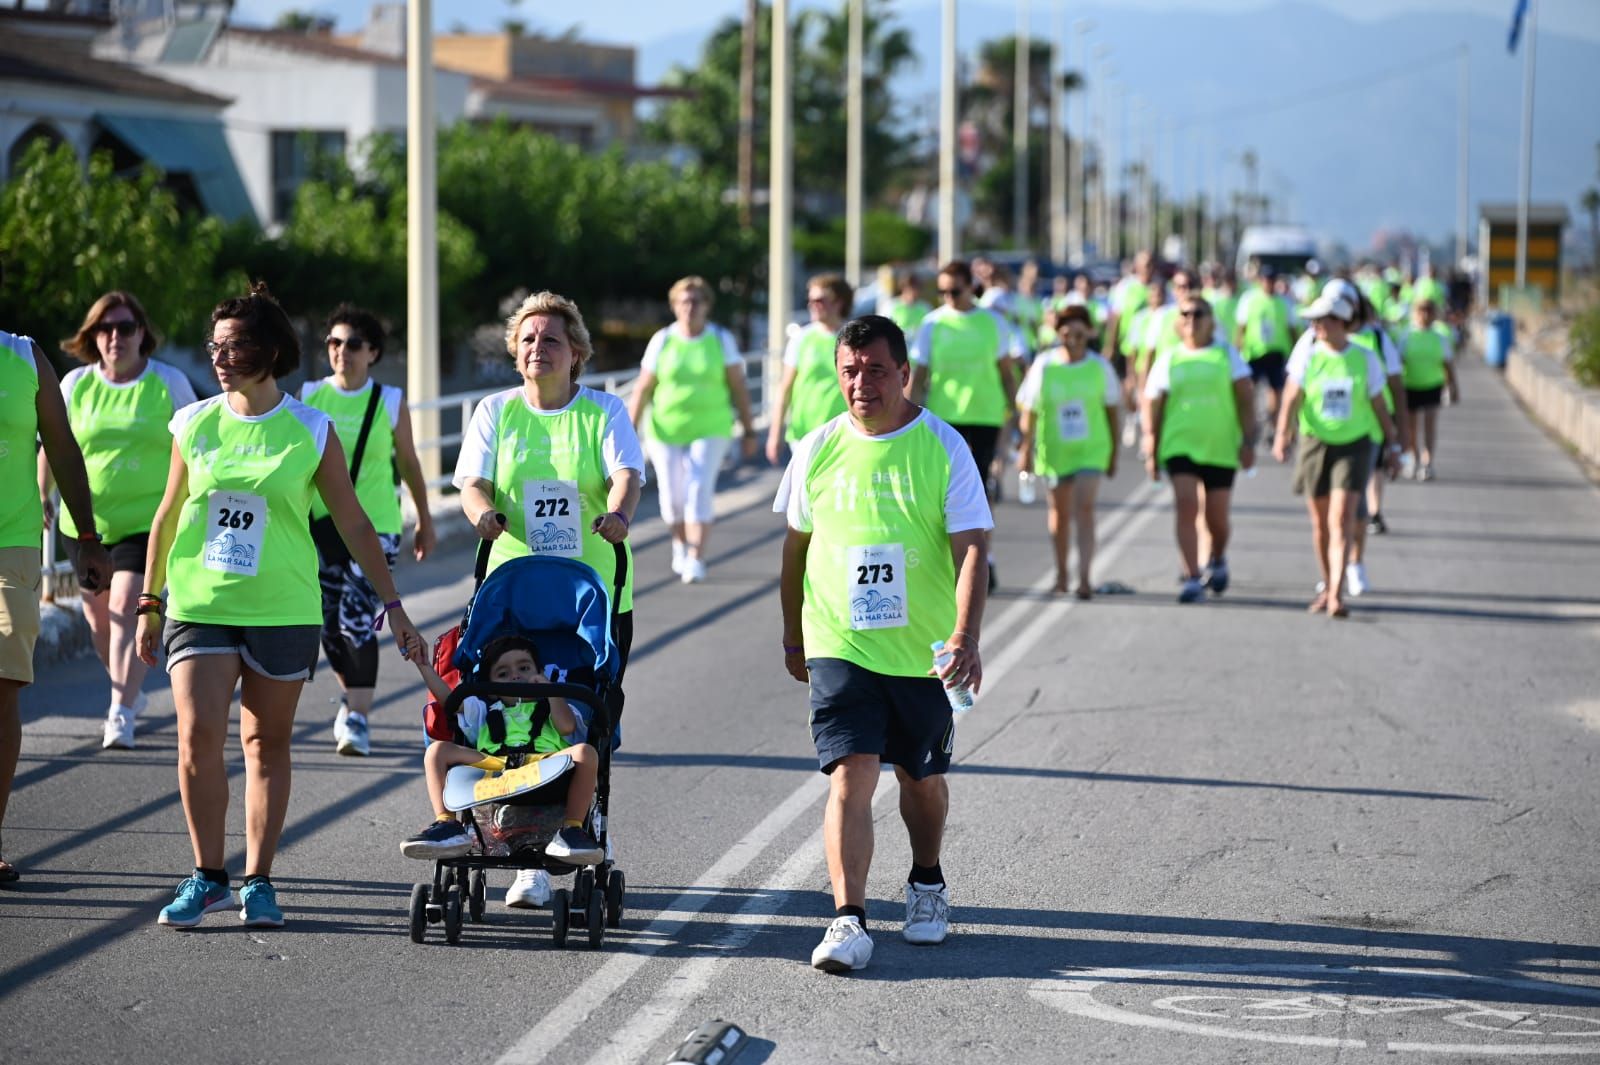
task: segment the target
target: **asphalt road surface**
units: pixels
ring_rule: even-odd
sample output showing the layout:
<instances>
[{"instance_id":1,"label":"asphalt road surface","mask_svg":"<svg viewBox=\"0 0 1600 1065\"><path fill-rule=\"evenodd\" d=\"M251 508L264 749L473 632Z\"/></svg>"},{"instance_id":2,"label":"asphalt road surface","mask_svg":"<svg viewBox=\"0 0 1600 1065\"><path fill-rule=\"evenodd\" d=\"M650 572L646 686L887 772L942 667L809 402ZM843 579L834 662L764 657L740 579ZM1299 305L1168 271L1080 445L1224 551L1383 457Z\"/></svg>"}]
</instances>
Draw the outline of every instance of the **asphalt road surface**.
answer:
<instances>
[{"instance_id":1,"label":"asphalt road surface","mask_svg":"<svg viewBox=\"0 0 1600 1065\"><path fill-rule=\"evenodd\" d=\"M616 759L613 825L629 888L627 917L600 950L551 946L549 913L504 909L505 873L492 882L488 916L449 947L435 925L422 946L407 938L407 893L426 867L399 855L398 842L428 821L419 762L421 688L409 666L386 650L370 759L338 758L332 748L333 681L324 671L301 700L293 800L275 875L289 924L279 931L245 929L229 911L181 934L154 922L191 860L176 785L172 701L158 676L134 752L101 752L97 736L107 686L90 660L55 669L24 695L24 748L4 840L26 879L0 895L0 1062L660 1063L696 1023L726 1017L752 1036L738 1063L1475 1061L1600 1057L1600 498L1561 448L1526 420L1488 370L1466 366L1464 405L1444 412L1437 482L1390 486L1390 535L1372 540L1369 592L1343 623L1305 613L1315 575L1304 508L1273 463L1237 489L1232 591L1206 606L1178 606L1168 487L1145 485L1131 463L1106 487L1098 578L1134 589L1087 603L1053 600L1042 509L997 507L1000 581L983 630L987 690L959 732L945 867L952 886L954 933L940 948L910 947L898 935L908 854L890 775L881 783L869 916L877 948L870 968L847 977L824 976L806 962L832 911L819 841L823 784L808 740L805 691L782 671L776 591L782 521L767 511L776 473L744 470L724 489L707 584L684 588L673 579L659 521L637 524L640 580L625 746ZM469 554L462 547L400 573L413 615L431 637L455 619L470 589ZM242 862L242 763L233 745L230 871Z\"/></svg>"}]
</instances>

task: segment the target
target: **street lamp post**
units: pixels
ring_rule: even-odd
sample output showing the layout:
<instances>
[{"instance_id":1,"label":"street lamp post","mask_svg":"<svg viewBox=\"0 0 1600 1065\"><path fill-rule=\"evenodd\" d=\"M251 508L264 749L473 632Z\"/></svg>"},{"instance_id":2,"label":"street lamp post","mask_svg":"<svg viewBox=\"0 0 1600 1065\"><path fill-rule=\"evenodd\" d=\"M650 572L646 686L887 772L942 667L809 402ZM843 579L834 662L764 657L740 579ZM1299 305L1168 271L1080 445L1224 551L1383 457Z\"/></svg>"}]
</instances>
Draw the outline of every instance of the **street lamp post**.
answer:
<instances>
[{"instance_id":1,"label":"street lamp post","mask_svg":"<svg viewBox=\"0 0 1600 1065\"><path fill-rule=\"evenodd\" d=\"M846 244L845 253L845 272L848 283L854 288L862 285L863 233L863 141L864 137L863 94L863 38L864 0L849 0L847 62Z\"/></svg>"},{"instance_id":2,"label":"street lamp post","mask_svg":"<svg viewBox=\"0 0 1600 1065\"><path fill-rule=\"evenodd\" d=\"M956 227L956 34L957 27L956 0L943 0L941 18L941 83L939 137L939 188L938 247L941 262L949 262L959 254Z\"/></svg>"},{"instance_id":3,"label":"street lamp post","mask_svg":"<svg viewBox=\"0 0 1600 1065\"><path fill-rule=\"evenodd\" d=\"M1014 169L1012 227L1013 244L1019 251L1027 248L1028 240L1029 150L1028 152L1031 64L1031 52L1028 18L1029 0L1017 0L1017 31L1015 40L1013 100L1013 165Z\"/></svg>"},{"instance_id":4,"label":"street lamp post","mask_svg":"<svg viewBox=\"0 0 1600 1065\"><path fill-rule=\"evenodd\" d=\"M788 0L771 0L771 47L769 215L768 314L767 345L764 380L771 385L778 381L782 373L782 354L786 340L786 332L792 313L792 277L791 254L792 230L792 135L790 118L791 94ZM767 387L762 390L768 405L775 400L777 387Z\"/></svg>"},{"instance_id":5,"label":"street lamp post","mask_svg":"<svg viewBox=\"0 0 1600 1065\"><path fill-rule=\"evenodd\" d=\"M407 389L411 398L414 439L435 442L440 436L440 412L431 404L440 394L437 239L436 118L434 76L432 60L431 0L411 0L407 12ZM438 446L418 449L425 479L432 481L442 474L442 455Z\"/></svg>"}]
</instances>

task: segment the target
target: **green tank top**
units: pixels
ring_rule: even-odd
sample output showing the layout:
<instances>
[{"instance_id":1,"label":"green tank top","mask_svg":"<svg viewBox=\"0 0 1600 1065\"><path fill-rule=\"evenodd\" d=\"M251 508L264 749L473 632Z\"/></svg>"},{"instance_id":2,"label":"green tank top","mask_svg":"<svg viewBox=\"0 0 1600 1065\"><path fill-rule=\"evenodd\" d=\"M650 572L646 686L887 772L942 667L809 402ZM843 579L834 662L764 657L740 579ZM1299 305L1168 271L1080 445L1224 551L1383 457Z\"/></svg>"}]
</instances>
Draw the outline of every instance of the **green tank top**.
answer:
<instances>
[{"instance_id":1,"label":"green tank top","mask_svg":"<svg viewBox=\"0 0 1600 1065\"><path fill-rule=\"evenodd\" d=\"M928 343L928 366L930 378L927 408L938 417L954 425L1002 426L1009 412L998 361L1005 340L1003 319L993 312L980 307L967 312L942 311L929 317L934 323Z\"/></svg>"},{"instance_id":2,"label":"green tank top","mask_svg":"<svg viewBox=\"0 0 1600 1065\"><path fill-rule=\"evenodd\" d=\"M488 705L484 723L479 728L472 744L477 750L486 754L494 754L505 748L530 749L537 753L552 753L566 749L569 745L552 721L547 718L538 736L532 739L532 721L543 699L507 704L497 701ZM504 725L504 742L495 742L487 716L499 713Z\"/></svg>"},{"instance_id":3,"label":"green tank top","mask_svg":"<svg viewBox=\"0 0 1600 1065\"><path fill-rule=\"evenodd\" d=\"M1169 304L1160 308L1150 311L1146 319L1138 369L1142 371L1147 370L1152 361L1167 350L1180 347L1182 342L1178 332L1178 309L1176 305Z\"/></svg>"},{"instance_id":4,"label":"green tank top","mask_svg":"<svg viewBox=\"0 0 1600 1065\"><path fill-rule=\"evenodd\" d=\"M604 443L611 418L628 416L616 397L583 387L569 404L558 412L536 412L517 388L484 400L500 406L496 418L494 481L496 509L507 516L507 530L494 541L490 557L490 571L512 558L532 554L579 559L594 569L609 592L614 590L616 547L590 528L595 518L607 512L608 493ZM633 610L633 567L630 541L623 540L629 568L617 611Z\"/></svg>"},{"instance_id":5,"label":"green tank top","mask_svg":"<svg viewBox=\"0 0 1600 1065\"><path fill-rule=\"evenodd\" d=\"M1239 301L1237 295L1228 295L1218 288L1205 291L1205 296L1212 309L1216 332L1214 337L1231 345L1236 331L1236 314Z\"/></svg>"},{"instance_id":6,"label":"green tank top","mask_svg":"<svg viewBox=\"0 0 1600 1065\"><path fill-rule=\"evenodd\" d=\"M914 333L930 310L929 305L919 300L908 303L895 299L889 304L887 316L908 336Z\"/></svg>"},{"instance_id":7,"label":"green tank top","mask_svg":"<svg viewBox=\"0 0 1600 1065\"><path fill-rule=\"evenodd\" d=\"M11 501L0 510L0 547L25 547L40 548L43 534L43 510L38 488L36 463L38 374L31 338L0 331L0 497Z\"/></svg>"},{"instance_id":8,"label":"green tank top","mask_svg":"<svg viewBox=\"0 0 1600 1065\"><path fill-rule=\"evenodd\" d=\"M195 401L192 387L174 367L148 359L144 370L132 382L112 383L94 366L81 366L68 373L61 383L71 427L83 453L97 529L107 544L148 532L165 491L172 453L172 435L167 426L176 410ZM60 521L63 534L75 538L79 530L70 513L63 511Z\"/></svg>"},{"instance_id":9,"label":"green tank top","mask_svg":"<svg viewBox=\"0 0 1600 1065\"><path fill-rule=\"evenodd\" d=\"M845 412L847 406L839 382L835 362L836 334L820 324L811 323L798 335L794 348L796 374L790 396L786 439L793 443L836 416Z\"/></svg>"},{"instance_id":10,"label":"green tank top","mask_svg":"<svg viewBox=\"0 0 1600 1065\"><path fill-rule=\"evenodd\" d=\"M1084 470L1105 471L1109 466L1113 446L1105 402L1108 364L1096 357L1087 357L1077 362L1067 361L1062 348L1041 354L1040 387L1033 409L1036 419L1036 441L1034 472L1046 477L1065 477Z\"/></svg>"},{"instance_id":11,"label":"green tank top","mask_svg":"<svg viewBox=\"0 0 1600 1065\"><path fill-rule=\"evenodd\" d=\"M1247 361L1254 361L1271 352L1286 352L1290 346L1288 314L1284 301L1258 287L1242 296L1238 312L1244 316L1244 333L1241 353Z\"/></svg>"},{"instance_id":12,"label":"green tank top","mask_svg":"<svg viewBox=\"0 0 1600 1065\"><path fill-rule=\"evenodd\" d=\"M1197 464L1237 469L1242 436L1228 350L1218 345L1196 350L1180 345L1168 351L1169 371L1168 387L1163 413L1158 460L1163 463L1174 457L1186 457Z\"/></svg>"},{"instance_id":13,"label":"green tank top","mask_svg":"<svg viewBox=\"0 0 1600 1065\"><path fill-rule=\"evenodd\" d=\"M1126 349L1133 337L1138 335L1131 332L1131 319L1147 308L1149 286L1131 278L1122 283L1120 301L1118 305L1119 321L1118 333L1119 351L1126 355Z\"/></svg>"},{"instance_id":14,"label":"green tank top","mask_svg":"<svg viewBox=\"0 0 1600 1065\"><path fill-rule=\"evenodd\" d=\"M1405 334L1401 343L1404 387L1410 390L1421 390L1441 387L1447 380L1445 366L1448 347L1454 341L1446 327L1436 322L1427 329L1414 328Z\"/></svg>"},{"instance_id":15,"label":"green tank top","mask_svg":"<svg viewBox=\"0 0 1600 1065\"><path fill-rule=\"evenodd\" d=\"M371 424L355 490L358 499L378 534L400 534L404 528L398 490L394 480L394 430L399 411L399 389L382 386L370 378L365 386L353 392L342 391L330 377L307 383L302 387L301 402L330 416L349 464L354 461L354 453L373 388L382 388L381 398ZM311 518L321 518L329 513L319 495L313 502Z\"/></svg>"},{"instance_id":16,"label":"green tank top","mask_svg":"<svg viewBox=\"0 0 1600 1065\"><path fill-rule=\"evenodd\" d=\"M726 375L724 331L709 324L696 338L684 338L673 325L662 330L655 365L656 385L650 407L650 427L655 438L665 444L683 446L700 439L731 437L733 421L732 401Z\"/></svg>"},{"instance_id":17,"label":"green tank top","mask_svg":"<svg viewBox=\"0 0 1600 1065\"><path fill-rule=\"evenodd\" d=\"M332 425L327 417L286 394L268 414L250 417L233 412L224 393L184 408L172 417L170 429L187 468L187 496L179 516L177 533L168 556L169 617L179 621L235 626L320 625L322 621L317 557L306 518L317 491L314 479Z\"/></svg>"},{"instance_id":18,"label":"green tank top","mask_svg":"<svg viewBox=\"0 0 1600 1065\"><path fill-rule=\"evenodd\" d=\"M1304 394L1299 413L1300 434L1334 445L1352 443L1364 437L1371 437L1376 429L1376 418L1368 391L1368 349L1351 341L1342 352L1334 352L1318 341L1314 346L1306 368L1303 387Z\"/></svg>"},{"instance_id":19,"label":"green tank top","mask_svg":"<svg viewBox=\"0 0 1600 1065\"><path fill-rule=\"evenodd\" d=\"M845 659L880 675L925 677L931 665L930 643L948 638L955 622L955 573L944 509L950 478L950 451L924 416L901 432L889 438L865 438L842 419L815 444L803 483L792 488L806 494L813 527L805 564L802 627L808 657Z\"/></svg>"}]
</instances>

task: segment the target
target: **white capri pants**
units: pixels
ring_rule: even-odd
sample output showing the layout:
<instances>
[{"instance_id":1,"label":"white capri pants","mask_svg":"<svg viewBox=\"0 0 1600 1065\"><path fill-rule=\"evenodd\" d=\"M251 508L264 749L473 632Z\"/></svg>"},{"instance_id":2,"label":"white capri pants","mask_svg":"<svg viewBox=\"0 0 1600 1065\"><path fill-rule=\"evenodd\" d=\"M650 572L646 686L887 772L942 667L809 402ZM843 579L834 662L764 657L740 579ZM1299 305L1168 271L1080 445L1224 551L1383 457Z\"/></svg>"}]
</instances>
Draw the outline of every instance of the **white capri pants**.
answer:
<instances>
[{"instance_id":1,"label":"white capri pants","mask_svg":"<svg viewBox=\"0 0 1600 1065\"><path fill-rule=\"evenodd\" d=\"M703 438L682 446L665 444L653 439L646 445L657 480L658 497L663 519L670 525L685 521L705 525L714 522L714 493L718 474L732 442L731 438Z\"/></svg>"}]
</instances>

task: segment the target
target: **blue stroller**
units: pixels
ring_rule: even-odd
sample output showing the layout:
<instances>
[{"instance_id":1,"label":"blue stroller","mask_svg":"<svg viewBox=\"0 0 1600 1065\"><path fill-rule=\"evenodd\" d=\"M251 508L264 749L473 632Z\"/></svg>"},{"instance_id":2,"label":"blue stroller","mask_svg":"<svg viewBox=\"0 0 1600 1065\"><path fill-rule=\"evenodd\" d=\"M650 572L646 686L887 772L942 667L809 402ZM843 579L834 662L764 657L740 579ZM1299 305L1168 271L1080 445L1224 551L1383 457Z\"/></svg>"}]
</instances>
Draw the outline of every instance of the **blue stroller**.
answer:
<instances>
[{"instance_id":1,"label":"blue stroller","mask_svg":"<svg viewBox=\"0 0 1600 1065\"><path fill-rule=\"evenodd\" d=\"M561 825L572 759L564 754L537 756L530 749L508 748L506 769L498 773L461 765L450 769L445 791L446 806L459 814L475 845L465 856L436 860L432 882L415 884L409 903L411 941L423 943L428 923L443 923L447 943L458 943L464 918L476 924L484 917L488 869L543 869L553 877L575 874L573 888L555 888L549 902L555 946L565 946L570 928L584 928L590 948L601 947L605 929L620 927L625 897L625 876L612 862L607 829L614 710L621 694L614 687L620 661L613 638L614 598L592 567L574 559L534 556L511 559L485 578L490 542L484 541L478 553L475 590L459 627L441 636L434 649L435 669L449 681L448 669L461 677L442 708L430 703L424 723L430 737L471 745L456 729L456 713L465 698L536 700L559 696L588 710L589 740L599 754L598 779L586 827L606 853L599 866L575 866L545 855L543 845ZM476 674L482 651L492 639L511 634L532 638L554 683L494 684ZM616 589L619 593L627 576L627 554L618 544ZM543 705L534 717L531 734L537 737L549 714Z\"/></svg>"}]
</instances>

